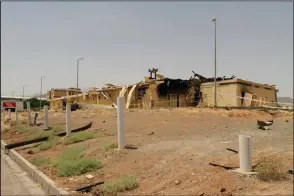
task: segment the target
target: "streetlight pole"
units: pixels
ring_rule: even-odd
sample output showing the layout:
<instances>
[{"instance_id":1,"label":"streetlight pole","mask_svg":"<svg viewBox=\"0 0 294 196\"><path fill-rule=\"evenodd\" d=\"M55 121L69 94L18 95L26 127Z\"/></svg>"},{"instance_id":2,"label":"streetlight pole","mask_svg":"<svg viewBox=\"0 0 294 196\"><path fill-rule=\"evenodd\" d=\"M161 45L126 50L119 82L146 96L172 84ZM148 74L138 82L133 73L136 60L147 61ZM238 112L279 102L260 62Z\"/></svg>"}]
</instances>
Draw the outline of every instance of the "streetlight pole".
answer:
<instances>
[{"instance_id":1,"label":"streetlight pole","mask_svg":"<svg viewBox=\"0 0 294 196\"><path fill-rule=\"evenodd\" d=\"M78 93L79 95L78 88L78 83L79 85L78 81L79 82L78 78L79 80L79 61L84 59L82 58L78 58L77 61L77 88L76 86L77 90L76 88L77 92L77 100L76 100L78 104Z\"/></svg>"},{"instance_id":2,"label":"streetlight pole","mask_svg":"<svg viewBox=\"0 0 294 196\"><path fill-rule=\"evenodd\" d=\"M16 91L12 91L12 99L14 96L14 92Z\"/></svg>"},{"instance_id":3,"label":"streetlight pole","mask_svg":"<svg viewBox=\"0 0 294 196\"><path fill-rule=\"evenodd\" d=\"M22 100L23 102L24 100L24 90L26 86L27 88L27 85L23 85Z\"/></svg>"},{"instance_id":4,"label":"streetlight pole","mask_svg":"<svg viewBox=\"0 0 294 196\"><path fill-rule=\"evenodd\" d=\"M41 76L41 82L40 95L40 110L41 108L42 99L41 101L42 92L42 81L44 77L45 79L45 76Z\"/></svg>"},{"instance_id":5,"label":"streetlight pole","mask_svg":"<svg viewBox=\"0 0 294 196\"><path fill-rule=\"evenodd\" d=\"M215 17L212 21L214 22L214 30L215 28L214 36L214 40L215 44L214 49L214 107L218 106L217 105L216 96L217 89L216 91L216 19Z\"/></svg>"}]
</instances>

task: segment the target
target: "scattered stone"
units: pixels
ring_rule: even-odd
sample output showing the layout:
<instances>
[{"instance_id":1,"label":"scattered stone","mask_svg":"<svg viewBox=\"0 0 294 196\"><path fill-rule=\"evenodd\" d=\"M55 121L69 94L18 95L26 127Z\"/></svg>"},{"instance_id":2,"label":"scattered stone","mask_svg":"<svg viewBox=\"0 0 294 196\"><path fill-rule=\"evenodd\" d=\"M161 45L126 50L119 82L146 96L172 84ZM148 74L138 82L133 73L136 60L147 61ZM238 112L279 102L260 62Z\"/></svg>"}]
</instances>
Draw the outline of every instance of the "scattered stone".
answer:
<instances>
[{"instance_id":1,"label":"scattered stone","mask_svg":"<svg viewBox=\"0 0 294 196\"><path fill-rule=\"evenodd\" d=\"M90 179L94 178L94 176L90 174L86 175L87 180L88 179Z\"/></svg>"},{"instance_id":2,"label":"scattered stone","mask_svg":"<svg viewBox=\"0 0 294 196\"><path fill-rule=\"evenodd\" d=\"M196 195L200 196L203 196L204 194L204 192L201 192Z\"/></svg>"},{"instance_id":3,"label":"scattered stone","mask_svg":"<svg viewBox=\"0 0 294 196\"><path fill-rule=\"evenodd\" d=\"M194 173L190 174L194 176L196 174Z\"/></svg>"},{"instance_id":4,"label":"scattered stone","mask_svg":"<svg viewBox=\"0 0 294 196\"><path fill-rule=\"evenodd\" d=\"M34 154L33 150L30 150L26 153L30 154Z\"/></svg>"},{"instance_id":5,"label":"scattered stone","mask_svg":"<svg viewBox=\"0 0 294 196\"><path fill-rule=\"evenodd\" d=\"M105 121L104 119L103 123L107 122Z\"/></svg>"},{"instance_id":6,"label":"scattered stone","mask_svg":"<svg viewBox=\"0 0 294 196\"><path fill-rule=\"evenodd\" d=\"M153 135L154 134L153 130L152 132L147 135Z\"/></svg>"},{"instance_id":7,"label":"scattered stone","mask_svg":"<svg viewBox=\"0 0 294 196\"><path fill-rule=\"evenodd\" d=\"M220 192L225 192L227 190L225 188L221 188Z\"/></svg>"},{"instance_id":8,"label":"scattered stone","mask_svg":"<svg viewBox=\"0 0 294 196\"><path fill-rule=\"evenodd\" d=\"M285 122L289 122L289 120L285 120Z\"/></svg>"},{"instance_id":9,"label":"scattered stone","mask_svg":"<svg viewBox=\"0 0 294 196\"><path fill-rule=\"evenodd\" d=\"M181 182L182 181L176 180L174 181L175 185L179 185Z\"/></svg>"}]
</instances>

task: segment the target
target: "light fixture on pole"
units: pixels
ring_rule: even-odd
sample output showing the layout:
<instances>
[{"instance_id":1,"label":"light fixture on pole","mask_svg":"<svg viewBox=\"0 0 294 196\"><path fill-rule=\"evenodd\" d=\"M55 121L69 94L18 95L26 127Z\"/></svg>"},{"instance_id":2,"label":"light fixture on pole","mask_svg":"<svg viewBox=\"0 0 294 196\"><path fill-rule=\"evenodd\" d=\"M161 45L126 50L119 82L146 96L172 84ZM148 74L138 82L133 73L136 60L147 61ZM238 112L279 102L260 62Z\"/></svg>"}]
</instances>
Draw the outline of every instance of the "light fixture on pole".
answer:
<instances>
[{"instance_id":1,"label":"light fixture on pole","mask_svg":"<svg viewBox=\"0 0 294 196\"><path fill-rule=\"evenodd\" d=\"M216 107L217 106L216 95L217 90L216 89L216 19L215 17L212 21L214 22L214 26L215 30L214 35L214 44L215 42L214 49L214 105L212 106Z\"/></svg>"}]
</instances>

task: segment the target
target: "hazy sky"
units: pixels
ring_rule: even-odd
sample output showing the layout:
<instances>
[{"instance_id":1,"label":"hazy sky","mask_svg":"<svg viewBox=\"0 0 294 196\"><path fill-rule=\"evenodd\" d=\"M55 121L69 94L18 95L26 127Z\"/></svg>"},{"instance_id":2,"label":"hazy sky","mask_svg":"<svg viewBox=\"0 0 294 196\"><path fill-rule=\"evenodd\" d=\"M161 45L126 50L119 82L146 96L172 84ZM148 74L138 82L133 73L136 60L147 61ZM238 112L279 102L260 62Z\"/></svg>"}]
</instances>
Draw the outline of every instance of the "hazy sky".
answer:
<instances>
[{"instance_id":1,"label":"hazy sky","mask_svg":"<svg viewBox=\"0 0 294 196\"><path fill-rule=\"evenodd\" d=\"M158 68L160 73L168 77L187 79L192 75L192 70L208 77L213 77L214 55L214 28L213 17L217 17L217 76L230 76L234 75L239 78L267 84L276 84L280 91L279 96L293 96L293 3L289 2L232 3L178 2L66 2L2 2L1 43L1 85L2 95L11 95L11 91L16 91L15 95L22 95L22 85L28 85L25 94L40 93L40 77L44 75L43 86L44 92L51 88L76 87L76 58L84 57L80 64L80 78L79 82L81 89L94 86L99 87L106 83L121 84L128 84L140 81L148 74L148 68Z\"/></svg>"}]
</instances>

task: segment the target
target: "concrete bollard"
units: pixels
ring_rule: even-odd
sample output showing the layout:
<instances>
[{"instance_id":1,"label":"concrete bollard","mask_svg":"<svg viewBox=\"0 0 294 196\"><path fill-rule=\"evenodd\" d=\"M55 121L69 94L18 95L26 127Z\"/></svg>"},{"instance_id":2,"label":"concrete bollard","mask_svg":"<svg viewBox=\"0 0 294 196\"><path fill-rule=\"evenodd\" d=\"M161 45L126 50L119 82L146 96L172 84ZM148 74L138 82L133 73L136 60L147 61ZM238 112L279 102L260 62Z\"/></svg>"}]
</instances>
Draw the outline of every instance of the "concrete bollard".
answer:
<instances>
[{"instance_id":1,"label":"concrete bollard","mask_svg":"<svg viewBox=\"0 0 294 196\"><path fill-rule=\"evenodd\" d=\"M48 107L46 104L44 107L44 125L43 129L46 130L48 130L49 129L48 124Z\"/></svg>"},{"instance_id":2,"label":"concrete bollard","mask_svg":"<svg viewBox=\"0 0 294 196\"><path fill-rule=\"evenodd\" d=\"M71 114L71 106L72 105L68 104L66 106L66 135L68 138L71 134L71 116L70 118Z\"/></svg>"},{"instance_id":3,"label":"concrete bollard","mask_svg":"<svg viewBox=\"0 0 294 196\"><path fill-rule=\"evenodd\" d=\"M16 124L20 123L19 122L18 114L19 114L17 109L16 108L15 113Z\"/></svg>"},{"instance_id":4,"label":"concrete bollard","mask_svg":"<svg viewBox=\"0 0 294 196\"><path fill-rule=\"evenodd\" d=\"M124 137L124 97L117 97L117 118L118 134L118 148L121 149L125 148Z\"/></svg>"},{"instance_id":5,"label":"concrete bollard","mask_svg":"<svg viewBox=\"0 0 294 196\"><path fill-rule=\"evenodd\" d=\"M31 125L32 123L31 115L30 106L30 102L26 102L27 109L28 119L28 125Z\"/></svg>"},{"instance_id":6,"label":"concrete bollard","mask_svg":"<svg viewBox=\"0 0 294 196\"><path fill-rule=\"evenodd\" d=\"M8 118L10 121L11 117L11 109L8 109Z\"/></svg>"},{"instance_id":7,"label":"concrete bollard","mask_svg":"<svg viewBox=\"0 0 294 196\"><path fill-rule=\"evenodd\" d=\"M240 135L239 138L239 153L240 167L239 171L242 172L251 172L252 170L252 148L251 137L243 135Z\"/></svg>"}]
</instances>

